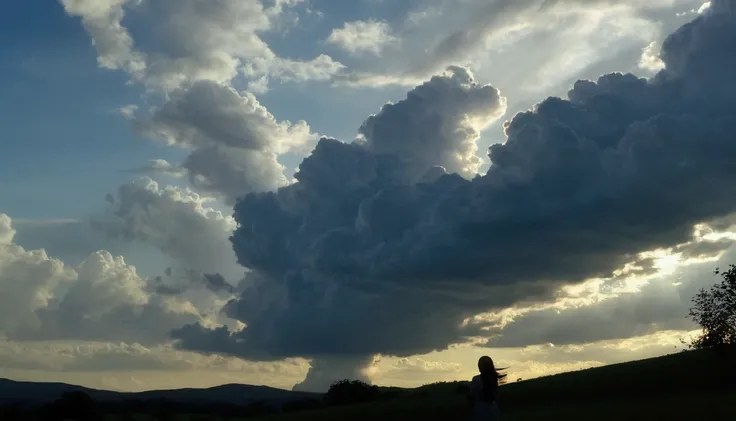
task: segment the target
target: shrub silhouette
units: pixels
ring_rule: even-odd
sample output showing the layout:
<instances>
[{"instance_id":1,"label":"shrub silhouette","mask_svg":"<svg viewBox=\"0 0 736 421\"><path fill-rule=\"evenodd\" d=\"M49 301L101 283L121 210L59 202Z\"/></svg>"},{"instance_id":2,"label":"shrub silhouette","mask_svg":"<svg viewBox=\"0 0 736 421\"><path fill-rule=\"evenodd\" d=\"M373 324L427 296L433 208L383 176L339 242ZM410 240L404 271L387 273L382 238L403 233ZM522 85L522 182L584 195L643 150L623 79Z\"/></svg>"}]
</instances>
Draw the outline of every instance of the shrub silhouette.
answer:
<instances>
[{"instance_id":1,"label":"shrub silhouette","mask_svg":"<svg viewBox=\"0 0 736 421\"><path fill-rule=\"evenodd\" d=\"M370 401L375 400L379 397L380 392L377 386L374 386L362 381L356 380L351 381L346 379L333 383L326 394L325 397L326 402L331 405L343 405Z\"/></svg>"},{"instance_id":2,"label":"shrub silhouette","mask_svg":"<svg viewBox=\"0 0 736 421\"><path fill-rule=\"evenodd\" d=\"M46 420L59 420L72 419L82 421L90 421L99 419L99 416L96 403L89 395L81 391L65 392L59 399L43 407L41 411L41 419Z\"/></svg>"},{"instance_id":3,"label":"shrub silhouette","mask_svg":"<svg viewBox=\"0 0 736 421\"><path fill-rule=\"evenodd\" d=\"M695 349L700 349L732 344L736 344L736 266L730 265L729 270L722 272L716 268L715 273L723 278L722 282L713 286L708 290L702 289L693 299L693 306L690 310L689 316L702 328L702 334L693 340L691 347Z\"/></svg>"}]
</instances>

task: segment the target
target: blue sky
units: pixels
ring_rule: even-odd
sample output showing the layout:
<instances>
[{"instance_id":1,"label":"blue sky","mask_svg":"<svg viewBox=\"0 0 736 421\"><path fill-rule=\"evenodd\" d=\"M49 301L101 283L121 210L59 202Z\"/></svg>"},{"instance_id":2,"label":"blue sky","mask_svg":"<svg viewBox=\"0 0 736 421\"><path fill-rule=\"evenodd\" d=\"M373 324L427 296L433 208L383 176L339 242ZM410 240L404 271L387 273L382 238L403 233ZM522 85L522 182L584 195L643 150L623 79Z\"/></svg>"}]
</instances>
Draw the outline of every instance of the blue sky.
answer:
<instances>
[{"instance_id":1,"label":"blue sky","mask_svg":"<svg viewBox=\"0 0 736 421\"><path fill-rule=\"evenodd\" d=\"M127 84L125 73L107 71L96 66L96 54L89 37L77 18L68 16L60 4L40 5L28 2L15 2L11 12L3 17L2 36L12 42L3 43L2 54L6 57L0 70L6 83L0 105L2 124L2 137L10 149L0 157L3 190L11 195L4 206L7 211L17 217L37 219L76 218L87 215L113 188L133 178L127 171L155 158L170 159L181 155L174 151L140 137L116 111L120 106L148 101L155 103L158 99L145 96L140 86ZM259 101L282 120L306 120L315 132L350 141L367 115L374 113L386 102L400 100L406 93L405 86L365 87L345 90L322 81L308 84L283 81L272 85L269 92L259 96ZM414 6L418 9L422 2L395 2L372 1L347 2L325 0L308 2L308 7L300 5L292 12L300 21L284 32L272 31L263 37L277 55L297 60L305 60L327 52L347 62L355 58L324 41L339 23L366 18L400 24ZM146 23L134 16L129 19L132 32L137 30L143 35L135 41L145 45L153 40L145 39ZM495 125L486 142L501 141L500 128ZM521 107L531 106L538 98L521 102ZM292 167L300 160L285 158ZM627 63L621 70L634 68L635 63ZM51 200L55 206L43 205Z\"/></svg>"},{"instance_id":2,"label":"blue sky","mask_svg":"<svg viewBox=\"0 0 736 421\"><path fill-rule=\"evenodd\" d=\"M112 185L120 184L131 177L122 171L158 152L154 144L142 141L115 112L121 102L136 101L141 90L125 86L125 75L97 70L95 52L90 47L89 37L76 21L68 18L60 4L48 4L43 7L33 2L13 2L9 13L3 15L0 32L5 40L2 47L3 62L0 75L5 81L0 106L4 154L0 158L0 170L4 200L3 207L15 217L37 219L76 218L85 215L102 201Z\"/></svg>"},{"instance_id":3,"label":"blue sky","mask_svg":"<svg viewBox=\"0 0 736 421\"><path fill-rule=\"evenodd\" d=\"M733 256L733 208L704 187L727 182L733 174L717 165L670 180L666 165L639 167L648 148L666 145L677 154L691 145L674 134L662 135L654 116L667 113L652 104L672 86L653 79L659 72L717 97L708 82L728 84L733 77L719 73L706 78L685 65L702 46L670 43L669 62L659 55L665 38L692 19L707 29L733 1L667 0L640 2L436 0L61 0L48 2L12 1L0 18L0 190L0 376L37 380L57 380L127 390L240 382L320 389L313 379L358 376L383 384L410 385L469 377L478 354L491 353L522 378L666 353L695 328L682 319L693 291L710 283L712 266ZM614 176L638 186L664 186L685 179L706 206L652 221L646 207L662 204L615 202L622 217L588 196L611 186L595 173L584 173L591 149L570 147L620 132L604 146L637 144L625 158L612 149L600 153L626 162L639 171ZM346 319L370 334L371 344L346 334L335 340ZM523 271L514 266L531 250L544 258ZM606 108L587 97L603 90L619 101ZM460 329L467 316L491 329L482 334ZM715 134L709 150L726 157L731 150ZM598 226L592 208L612 217L610 226ZM528 190L482 190L530 182ZM612 117L623 105L649 108ZM558 238L559 247L532 242L533 238ZM388 317L400 321L383 328L372 321ZM229 329L227 338L212 336L216 326ZM563 99L534 108L550 95ZM243 347L231 344L241 335L249 339ZM574 233L575 221L593 226ZM717 30L728 31L735 24L731 18ZM623 198L639 197L622 187ZM488 147L496 145L492 167ZM407 331L432 332L422 338ZM319 141L325 135L344 142Z\"/></svg>"},{"instance_id":4,"label":"blue sky","mask_svg":"<svg viewBox=\"0 0 736 421\"><path fill-rule=\"evenodd\" d=\"M67 16L61 4L49 4L42 7L31 2L14 2L10 13L4 16L0 32L7 41L2 45L3 62L0 76L7 81L0 99L2 138L8 149L0 157L3 193L7 194L3 210L19 218L42 219L79 218L88 216L90 211L103 205L104 197L118 186L134 178L128 171L155 158L171 159L181 154L140 137L116 111L122 106L141 102L145 90L128 84L125 73L105 71L96 66L97 57L89 37L77 19ZM328 84L312 86L288 83L275 87L259 100L270 109L279 109L279 119L307 120L318 132L350 140L365 116L378 110L384 102L399 99L404 93L404 88L342 92L330 88ZM346 7L340 2L330 2L330 12L323 18L307 18L303 27L291 31L289 35L274 34L270 37L274 50L285 56L300 59L319 49L309 42L298 42L305 37L324 37L330 32L321 22L325 19L339 20L366 13L360 8ZM389 17L396 14L391 8L378 8Z\"/></svg>"}]
</instances>

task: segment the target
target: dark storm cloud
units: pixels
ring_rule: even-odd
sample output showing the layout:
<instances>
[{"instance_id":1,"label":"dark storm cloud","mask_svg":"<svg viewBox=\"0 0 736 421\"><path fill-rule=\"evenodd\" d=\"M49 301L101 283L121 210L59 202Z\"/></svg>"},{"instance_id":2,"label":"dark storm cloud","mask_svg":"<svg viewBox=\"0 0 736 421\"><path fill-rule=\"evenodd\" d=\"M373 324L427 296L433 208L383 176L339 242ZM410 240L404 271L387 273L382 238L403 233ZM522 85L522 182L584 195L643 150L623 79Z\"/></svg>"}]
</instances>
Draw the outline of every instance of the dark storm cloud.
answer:
<instances>
[{"instance_id":1,"label":"dark storm cloud","mask_svg":"<svg viewBox=\"0 0 736 421\"><path fill-rule=\"evenodd\" d=\"M231 293L235 292L235 287L228 283L222 275L218 273L214 274L204 274L202 277L205 283L206 287L214 292L224 292Z\"/></svg>"},{"instance_id":2,"label":"dark storm cloud","mask_svg":"<svg viewBox=\"0 0 736 421\"><path fill-rule=\"evenodd\" d=\"M227 282L224 276L218 273L210 274L204 274L195 270L187 269L174 271L173 268L167 268L165 272L165 276L157 276L152 279L150 289L157 294L173 296L182 294L190 290L195 290L205 288L214 293L235 294L237 291L236 287Z\"/></svg>"},{"instance_id":3,"label":"dark storm cloud","mask_svg":"<svg viewBox=\"0 0 736 421\"><path fill-rule=\"evenodd\" d=\"M157 285L154 290L156 294L165 296L168 295L174 296L183 293L186 289L165 285ZM160 276L155 280L159 281Z\"/></svg>"},{"instance_id":4,"label":"dark storm cloud","mask_svg":"<svg viewBox=\"0 0 736 421\"><path fill-rule=\"evenodd\" d=\"M731 247L734 242L732 239L725 238L717 240L692 243L677 247L674 251L682 254L682 257L686 259L697 259L710 257L720 254Z\"/></svg>"},{"instance_id":5,"label":"dark storm cloud","mask_svg":"<svg viewBox=\"0 0 736 421\"><path fill-rule=\"evenodd\" d=\"M455 174L434 175L417 183L406 183L404 161L425 161L425 147L434 148L441 133L427 129L428 120L408 110L402 113L402 134L425 133L425 141L407 135L391 141L407 143L378 152L369 144L347 144L324 138L295 174L298 182L275 192L249 195L236 204L235 217L240 226L231 239L240 264L251 269L258 280L224 311L249 326L238 334L194 325L173 332L182 347L205 352L222 352L252 358L362 356L379 353L403 356L441 349L479 331L477 326L460 324L464 318L480 312L514 304L549 299L559 286L593 277L605 277L643 251L682 244L692 239L693 224L730 214L736 210L736 199L728 193L736 180L736 152L734 108L736 104L736 18L729 12L735 1L714 1L710 11L672 34L663 45L662 57L668 68L650 81L631 75L607 74L594 81L577 81L566 99L549 98L505 125L507 143L490 147L491 167L487 174L468 180ZM431 101L444 102L453 92L438 84ZM372 117L375 126L392 114L382 113ZM450 111L438 105L440 121ZM441 156L426 165L442 165Z\"/></svg>"}]
</instances>

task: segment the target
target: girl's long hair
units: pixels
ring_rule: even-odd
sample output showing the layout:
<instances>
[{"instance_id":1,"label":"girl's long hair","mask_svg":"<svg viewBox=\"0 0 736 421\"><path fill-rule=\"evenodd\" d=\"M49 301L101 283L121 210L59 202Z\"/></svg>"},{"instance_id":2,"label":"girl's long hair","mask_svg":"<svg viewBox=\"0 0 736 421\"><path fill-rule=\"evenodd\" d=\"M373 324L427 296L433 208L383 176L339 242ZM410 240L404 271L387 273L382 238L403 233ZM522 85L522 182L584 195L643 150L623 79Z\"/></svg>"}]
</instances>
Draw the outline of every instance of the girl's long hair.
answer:
<instances>
[{"instance_id":1,"label":"girl's long hair","mask_svg":"<svg viewBox=\"0 0 736 421\"><path fill-rule=\"evenodd\" d=\"M489 400L495 399L496 390L499 384L503 384L506 378L507 374L501 372L506 369L496 369L493 360L488 356L482 356L478 362L478 366L483 386L483 393L485 398Z\"/></svg>"}]
</instances>

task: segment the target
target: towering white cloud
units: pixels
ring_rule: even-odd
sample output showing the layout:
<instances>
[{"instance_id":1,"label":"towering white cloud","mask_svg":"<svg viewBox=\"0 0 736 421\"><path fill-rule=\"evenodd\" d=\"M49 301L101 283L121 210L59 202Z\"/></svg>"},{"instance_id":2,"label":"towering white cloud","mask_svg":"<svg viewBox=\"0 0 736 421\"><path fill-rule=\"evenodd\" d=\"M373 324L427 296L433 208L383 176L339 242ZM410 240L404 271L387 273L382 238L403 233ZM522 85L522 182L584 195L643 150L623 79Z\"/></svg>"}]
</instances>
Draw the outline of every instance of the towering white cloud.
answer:
<instances>
[{"instance_id":1,"label":"towering white cloud","mask_svg":"<svg viewBox=\"0 0 736 421\"><path fill-rule=\"evenodd\" d=\"M308 140L310 135L309 128L304 120L292 125L289 121L280 122L250 93L239 93L231 87L208 81L199 81L188 88L174 92L166 103L155 111L148 119L140 123L146 134L161 138L170 144L188 148L205 147L213 144L237 148L255 150L270 148L278 152L284 152L294 148L302 147Z\"/></svg>"},{"instance_id":2,"label":"towering white cloud","mask_svg":"<svg viewBox=\"0 0 736 421\"><path fill-rule=\"evenodd\" d=\"M41 329L14 334L11 338L43 340L65 339L153 344L169 343L169 330L186 321L201 321L202 317L198 309L188 301L177 300L152 294L147 287L147 282L138 275L133 267L126 264L122 257L114 257L106 252L99 252L92 255L76 268L77 276L66 292L60 294L53 305L41 309L37 312L42 323Z\"/></svg>"},{"instance_id":3,"label":"towering white cloud","mask_svg":"<svg viewBox=\"0 0 736 421\"><path fill-rule=\"evenodd\" d=\"M279 154L291 151L306 153L314 137L305 121L300 121L294 124L288 121L279 122L251 93L239 93L231 87L210 81L199 81L187 88L175 91L164 104L149 116L138 119L137 124L140 130L149 137L161 139L171 145L187 149L192 151L179 169L186 171L193 186L201 191L223 197L232 204L239 197L251 192L270 191L288 183L283 173L284 168L277 160Z\"/></svg>"},{"instance_id":4,"label":"towering white cloud","mask_svg":"<svg viewBox=\"0 0 736 421\"><path fill-rule=\"evenodd\" d=\"M144 177L132 183L121 186L115 196L110 196L113 205L105 214L95 219L94 225L110 235L139 241L156 247L185 267L205 273L214 273L232 267L235 257L227 238L235 227L233 219L210 207L206 206L208 199L189 190L170 186L161 186L150 178Z\"/></svg>"},{"instance_id":5,"label":"towering white cloud","mask_svg":"<svg viewBox=\"0 0 736 421\"><path fill-rule=\"evenodd\" d=\"M12 222L9 216L5 214L0 214L0 245L7 245L11 244L17 231L12 227Z\"/></svg>"},{"instance_id":6,"label":"towering white cloud","mask_svg":"<svg viewBox=\"0 0 736 421\"><path fill-rule=\"evenodd\" d=\"M659 57L659 47L656 42L651 42L642 50L642 54L639 62L639 66L641 69L656 73L664 68L664 63Z\"/></svg>"},{"instance_id":7,"label":"towering white cloud","mask_svg":"<svg viewBox=\"0 0 736 421\"><path fill-rule=\"evenodd\" d=\"M8 338L22 340L55 340L127 341L131 343L169 343L169 330L184 323L202 321L200 313L191 303L157 296L150 293L147 287L147 282L138 275L134 267L126 264L122 257L114 257L106 251L95 252L76 268L67 267L59 260L48 257L43 250L27 251L11 242L0 245L0 331ZM0 214L2 226L12 229L8 215Z\"/></svg>"},{"instance_id":8,"label":"towering white cloud","mask_svg":"<svg viewBox=\"0 0 736 421\"><path fill-rule=\"evenodd\" d=\"M209 80L225 83L230 81L239 73L249 77L271 76L279 77L285 73L302 80L313 78L315 66L337 72L339 65L326 68L318 64L326 60L321 56L309 61L296 61L278 57L260 36L274 29L282 13L299 2L278 2L266 8L260 0L169 0L154 2L143 2L135 0L60 0L69 15L80 17L98 52L100 64L105 68L126 70L136 80L154 89L172 90L199 80ZM135 22L147 29L146 33L158 41L153 43L138 39L124 22Z\"/></svg>"},{"instance_id":9,"label":"towering white cloud","mask_svg":"<svg viewBox=\"0 0 736 421\"><path fill-rule=\"evenodd\" d=\"M480 131L502 116L506 110L506 98L502 97L497 89L489 85L479 85L468 69L452 66L444 76L436 76L408 93L407 98L395 104L386 104L377 115L369 117L359 130L366 140L366 147L377 155L391 155L399 158L410 182L418 180L434 167L439 166L451 173L457 173L468 178L475 177L483 161L476 155Z\"/></svg>"},{"instance_id":10,"label":"towering white cloud","mask_svg":"<svg viewBox=\"0 0 736 421\"><path fill-rule=\"evenodd\" d=\"M84 26L91 38L98 55L98 62L100 66L110 69L121 69L127 71L133 77L137 79L142 78L146 69L145 56L135 50L133 40L127 29L123 26L122 21L125 16L125 7L135 2L130 0L60 0L68 14L80 17Z\"/></svg>"},{"instance_id":11,"label":"towering white cloud","mask_svg":"<svg viewBox=\"0 0 736 421\"><path fill-rule=\"evenodd\" d=\"M171 0L148 2L120 0L99 2L86 0L61 0L68 14L80 17L94 44L102 67L126 71L134 82L142 84L151 91L164 94L164 104L149 114L137 112L137 108L124 107L124 115L151 137L165 139L170 145L192 149L184 163L174 166L174 174L187 174L192 186L205 193L221 197L230 203L248 192L273 190L288 183L278 155L291 151L301 153L308 152L307 140L314 137L305 122L278 122L257 100L252 93L240 93L230 85L238 74L264 91L268 80L294 81L327 80L345 67L324 54L304 61L286 59L275 54L261 36L277 28L283 13L299 1L278 1L267 7L259 0ZM147 38L140 38L130 27L139 29Z\"/></svg>"},{"instance_id":12,"label":"towering white cloud","mask_svg":"<svg viewBox=\"0 0 736 421\"><path fill-rule=\"evenodd\" d=\"M336 379L343 379L358 380L370 383L370 379L365 368L370 365L374 361L372 357L343 357L333 358L320 358L313 360L310 364L310 368L305 379L294 386L293 390L300 391L328 390Z\"/></svg>"},{"instance_id":13,"label":"towering white cloud","mask_svg":"<svg viewBox=\"0 0 736 421\"><path fill-rule=\"evenodd\" d=\"M50 305L54 298L54 292L59 285L74 280L76 274L64 266L62 262L48 257L43 250L28 251L12 243L12 236L6 236L6 242L0 244L0 331L7 333L30 328L38 328L40 324L36 312ZM6 215L0 214L1 226L12 233L10 218Z\"/></svg>"}]
</instances>

